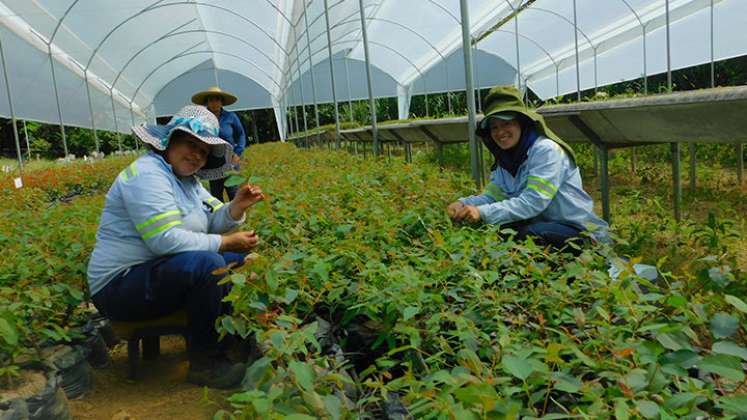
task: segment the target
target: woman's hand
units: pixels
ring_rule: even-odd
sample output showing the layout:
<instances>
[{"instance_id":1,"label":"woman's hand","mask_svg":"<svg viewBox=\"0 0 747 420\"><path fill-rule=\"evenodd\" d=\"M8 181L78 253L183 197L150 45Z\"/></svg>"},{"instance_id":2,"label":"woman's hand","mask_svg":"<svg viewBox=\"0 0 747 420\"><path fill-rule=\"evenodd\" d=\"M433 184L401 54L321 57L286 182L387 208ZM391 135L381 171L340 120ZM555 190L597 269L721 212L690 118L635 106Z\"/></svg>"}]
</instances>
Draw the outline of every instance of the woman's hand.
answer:
<instances>
[{"instance_id":1,"label":"woman's hand","mask_svg":"<svg viewBox=\"0 0 747 420\"><path fill-rule=\"evenodd\" d=\"M456 201L447 206L447 214L448 214L450 218L454 219L455 217L465 206L462 202L458 201Z\"/></svg>"},{"instance_id":2,"label":"woman's hand","mask_svg":"<svg viewBox=\"0 0 747 420\"><path fill-rule=\"evenodd\" d=\"M233 200L229 204L229 209L231 216L234 220L240 220L246 210L253 205L264 199L264 195L260 187L247 184L239 188Z\"/></svg>"},{"instance_id":3,"label":"woman's hand","mask_svg":"<svg viewBox=\"0 0 747 420\"><path fill-rule=\"evenodd\" d=\"M461 222L463 221L473 223L479 222L481 219L479 211L476 206L466 205L460 202L455 202L447 207L447 212L451 218L455 222Z\"/></svg>"},{"instance_id":4,"label":"woman's hand","mask_svg":"<svg viewBox=\"0 0 747 420\"><path fill-rule=\"evenodd\" d=\"M222 239L219 252L247 252L256 247L259 242L259 238L255 231L240 231L234 233L222 235Z\"/></svg>"}]
</instances>

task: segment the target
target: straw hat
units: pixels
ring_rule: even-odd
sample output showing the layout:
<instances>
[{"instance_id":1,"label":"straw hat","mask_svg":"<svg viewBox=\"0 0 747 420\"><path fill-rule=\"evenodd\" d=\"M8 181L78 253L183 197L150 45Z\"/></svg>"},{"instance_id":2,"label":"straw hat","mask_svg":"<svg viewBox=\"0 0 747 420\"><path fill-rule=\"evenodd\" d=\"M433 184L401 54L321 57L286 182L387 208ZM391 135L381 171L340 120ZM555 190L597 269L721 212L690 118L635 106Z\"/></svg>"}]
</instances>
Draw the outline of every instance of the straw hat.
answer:
<instances>
[{"instance_id":1,"label":"straw hat","mask_svg":"<svg viewBox=\"0 0 747 420\"><path fill-rule=\"evenodd\" d=\"M194 104L201 105L206 105L209 97L214 96L221 97L223 106L231 105L237 101L237 97L229 93L222 90L218 86L213 86L205 91L199 92L192 96L191 100Z\"/></svg>"},{"instance_id":2,"label":"straw hat","mask_svg":"<svg viewBox=\"0 0 747 420\"><path fill-rule=\"evenodd\" d=\"M201 178L211 180L225 178L225 172L233 168L231 161L233 153L233 146L219 137L219 122L215 115L203 106L188 105L184 107L172 117L166 125L140 125L131 127L133 134L145 143L160 151L166 150L172 133L177 130L186 132L210 146L211 152L206 163L196 174Z\"/></svg>"}]
</instances>

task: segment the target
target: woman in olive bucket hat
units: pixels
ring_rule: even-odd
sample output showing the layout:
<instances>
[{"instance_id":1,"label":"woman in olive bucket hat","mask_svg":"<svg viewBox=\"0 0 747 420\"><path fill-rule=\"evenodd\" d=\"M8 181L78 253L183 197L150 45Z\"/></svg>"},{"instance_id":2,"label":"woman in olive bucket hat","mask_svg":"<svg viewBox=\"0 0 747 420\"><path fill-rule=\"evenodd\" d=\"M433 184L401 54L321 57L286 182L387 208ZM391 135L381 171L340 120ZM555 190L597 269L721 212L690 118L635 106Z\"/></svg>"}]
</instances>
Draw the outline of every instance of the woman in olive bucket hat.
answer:
<instances>
[{"instance_id":1,"label":"woman in olive bucket hat","mask_svg":"<svg viewBox=\"0 0 747 420\"><path fill-rule=\"evenodd\" d=\"M447 212L454 221L479 222L504 225L517 231L517 240L531 235L538 243L560 249L566 245L568 240L581 242L587 235L597 242L608 242L608 224L593 213L593 200L583 189L580 175L572 149L549 129L541 115L526 107L518 90L512 86L496 86L490 90L484 101L485 117L479 124L476 133L495 158L490 182L482 193L460 199L447 207Z\"/></svg>"},{"instance_id":2,"label":"woman in olive bucket hat","mask_svg":"<svg viewBox=\"0 0 747 420\"><path fill-rule=\"evenodd\" d=\"M206 106L219 120L219 137L232 145L234 153L231 158L232 169L236 170L240 169L241 156L246 146L246 138L243 126L238 116L234 113L223 108L236 102L237 97L215 86L204 91L194 94L191 99L194 104ZM220 171L208 171L200 177L210 180L210 193L223 202L223 192L225 188L229 201L233 199L237 191L236 187L225 187L226 175Z\"/></svg>"},{"instance_id":3,"label":"woman in olive bucket hat","mask_svg":"<svg viewBox=\"0 0 747 420\"><path fill-rule=\"evenodd\" d=\"M229 361L223 352L226 343L218 343L215 320L230 309L222 300L227 295L229 286L218 282L225 274L218 269L231 265L242 265L246 254L258 244L259 239L254 231L227 232L244 224L246 210L264 198L258 186L243 185L229 204L225 205L207 192L195 176L204 170L219 169L228 164L233 154L231 145L218 137L218 119L203 106L186 106L165 125L135 126L131 131L151 149L123 170L108 191L87 273L90 293L97 310L110 319L120 321L148 320L167 315L181 309L186 309L190 334L189 349L190 366L187 380L202 386L225 388L235 386L243 377L247 365Z\"/></svg>"}]
</instances>

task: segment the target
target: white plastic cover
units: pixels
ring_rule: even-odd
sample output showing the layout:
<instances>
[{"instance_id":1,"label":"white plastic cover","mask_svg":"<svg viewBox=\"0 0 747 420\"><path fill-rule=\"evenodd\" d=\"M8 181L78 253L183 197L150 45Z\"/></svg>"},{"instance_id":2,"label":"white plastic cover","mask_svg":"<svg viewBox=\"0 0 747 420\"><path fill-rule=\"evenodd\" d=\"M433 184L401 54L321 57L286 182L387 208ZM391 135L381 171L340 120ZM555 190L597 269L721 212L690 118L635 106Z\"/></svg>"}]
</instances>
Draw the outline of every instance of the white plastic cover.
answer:
<instances>
[{"instance_id":1,"label":"white plastic cover","mask_svg":"<svg viewBox=\"0 0 747 420\"><path fill-rule=\"evenodd\" d=\"M313 100L310 69L313 64L317 103L332 101L324 0L183 0L0 0L0 34L12 99L3 80L0 84L0 115L10 117L10 98L17 118L56 123L77 126L126 131L130 124L177 111L194 92L216 84L240 97L233 109L276 108L278 125L286 124L281 108ZM475 82L481 87L513 82L518 67L523 81L542 99L667 70L665 0L468 0L472 36L481 38L475 48ZM397 96L405 108L409 95L464 89L460 0L363 0L375 97ZM743 0L669 0L671 69L710 62L712 41L715 61L746 54L747 48L742 32L747 23L747 2ZM338 102L368 97L358 0L327 0ZM575 34L578 38L579 85L576 78ZM518 26L518 55L516 49L516 22ZM61 101L57 107L55 87Z\"/></svg>"}]
</instances>

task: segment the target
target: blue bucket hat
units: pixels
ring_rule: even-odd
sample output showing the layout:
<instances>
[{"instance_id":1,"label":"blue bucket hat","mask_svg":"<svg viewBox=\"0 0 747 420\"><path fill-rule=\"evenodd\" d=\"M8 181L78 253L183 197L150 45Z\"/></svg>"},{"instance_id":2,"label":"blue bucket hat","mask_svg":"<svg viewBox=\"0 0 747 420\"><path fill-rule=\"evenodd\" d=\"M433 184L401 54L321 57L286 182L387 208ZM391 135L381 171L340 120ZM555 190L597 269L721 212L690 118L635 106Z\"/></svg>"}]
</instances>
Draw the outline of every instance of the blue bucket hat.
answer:
<instances>
[{"instance_id":1,"label":"blue bucket hat","mask_svg":"<svg viewBox=\"0 0 747 420\"><path fill-rule=\"evenodd\" d=\"M220 124L215 115L203 106L190 105L184 107L170 119L166 125L148 125L144 124L132 127L133 134L145 143L160 151L166 150L172 134L177 130L186 132L210 146L211 151L206 164L195 174L201 178L211 180L225 178L225 172L233 168L231 161L233 153L233 146L219 137Z\"/></svg>"}]
</instances>

